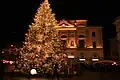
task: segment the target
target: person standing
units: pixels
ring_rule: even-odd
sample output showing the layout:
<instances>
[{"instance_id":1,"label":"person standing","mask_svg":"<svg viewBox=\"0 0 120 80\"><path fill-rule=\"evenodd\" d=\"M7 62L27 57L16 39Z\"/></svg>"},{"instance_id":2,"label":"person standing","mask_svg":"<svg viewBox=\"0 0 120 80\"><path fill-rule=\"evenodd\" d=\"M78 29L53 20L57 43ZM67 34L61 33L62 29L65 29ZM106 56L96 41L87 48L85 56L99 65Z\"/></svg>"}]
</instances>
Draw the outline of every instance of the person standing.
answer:
<instances>
[{"instance_id":1,"label":"person standing","mask_svg":"<svg viewBox=\"0 0 120 80\"><path fill-rule=\"evenodd\" d=\"M1 60L0 62L0 80L3 80L3 74L2 71L3 73L2 68L3 65Z\"/></svg>"},{"instance_id":2,"label":"person standing","mask_svg":"<svg viewBox=\"0 0 120 80\"><path fill-rule=\"evenodd\" d=\"M59 75L57 70L58 68L58 63L56 63L54 67L54 74L53 74L56 79L59 80Z\"/></svg>"},{"instance_id":3,"label":"person standing","mask_svg":"<svg viewBox=\"0 0 120 80\"><path fill-rule=\"evenodd\" d=\"M1 60L0 63L0 80L3 80L3 78L5 70L5 65Z\"/></svg>"},{"instance_id":4,"label":"person standing","mask_svg":"<svg viewBox=\"0 0 120 80\"><path fill-rule=\"evenodd\" d=\"M83 73L83 63L81 63L79 64L80 70L80 75L84 74Z\"/></svg>"}]
</instances>

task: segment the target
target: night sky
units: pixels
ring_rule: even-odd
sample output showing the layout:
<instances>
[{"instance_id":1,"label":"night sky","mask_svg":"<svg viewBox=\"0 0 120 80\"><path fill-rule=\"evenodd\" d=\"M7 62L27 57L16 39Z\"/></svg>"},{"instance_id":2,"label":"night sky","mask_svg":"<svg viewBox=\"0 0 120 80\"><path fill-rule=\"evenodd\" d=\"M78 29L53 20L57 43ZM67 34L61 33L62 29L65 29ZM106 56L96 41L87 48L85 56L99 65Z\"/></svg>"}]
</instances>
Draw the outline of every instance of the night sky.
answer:
<instances>
[{"instance_id":1,"label":"night sky","mask_svg":"<svg viewBox=\"0 0 120 80\"><path fill-rule=\"evenodd\" d=\"M49 2L53 11L54 14L55 12L57 20L62 19L87 19L88 21L88 25L96 25L103 26L104 28L103 30L104 46L106 49L107 50L108 45L107 40L115 36L115 26L112 24L116 17L120 16L119 9L119 4L118 0L81 0L49 0ZM44 0L3 0L5 1L0 3L5 4L1 6L3 7L2 8L1 10L2 16L1 18L3 26L1 26L2 36L2 46L6 46L6 44L12 44L12 42L21 43L25 40L24 39L25 35L24 35L27 31L29 24L31 24L32 21L34 17L35 12L36 14L37 9L40 5L39 4Z\"/></svg>"}]
</instances>

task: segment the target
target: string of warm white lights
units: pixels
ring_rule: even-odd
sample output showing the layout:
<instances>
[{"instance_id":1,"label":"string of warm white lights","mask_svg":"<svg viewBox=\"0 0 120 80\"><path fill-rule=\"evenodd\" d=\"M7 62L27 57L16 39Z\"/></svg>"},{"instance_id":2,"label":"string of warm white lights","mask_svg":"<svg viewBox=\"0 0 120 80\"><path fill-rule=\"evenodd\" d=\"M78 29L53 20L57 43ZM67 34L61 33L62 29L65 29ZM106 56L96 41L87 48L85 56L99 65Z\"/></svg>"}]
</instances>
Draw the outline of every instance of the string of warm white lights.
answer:
<instances>
[{"instance_id":1,"label":"string of warm white lights","mask_svg":"<svg viewBox=\"0 0 120 80\"><path fill-rule=\"evenodd\" d=\"M38 8L37 13L35 16L34 21L35 22L30 25L27 35L26 33L26 36L23 48L21 48L20 52L21 56L18 57L14 64L15 65L14 67L15 71L20 72L26 73L30 73L30 70L35 69L36 69L37 73L43 74L48 73L53 74L54 66L57 62L58 66L58 71L64 71L65 66L67 66L67 55L63 52L65 52L63 49L64 45L63 44L62 45L58 36L58 33L55 27L57 21L55 20L54 13L53 15L50 8L50 4L46 3L46 1L41 4L40 8Z\"/></svg>"}]
</instances>

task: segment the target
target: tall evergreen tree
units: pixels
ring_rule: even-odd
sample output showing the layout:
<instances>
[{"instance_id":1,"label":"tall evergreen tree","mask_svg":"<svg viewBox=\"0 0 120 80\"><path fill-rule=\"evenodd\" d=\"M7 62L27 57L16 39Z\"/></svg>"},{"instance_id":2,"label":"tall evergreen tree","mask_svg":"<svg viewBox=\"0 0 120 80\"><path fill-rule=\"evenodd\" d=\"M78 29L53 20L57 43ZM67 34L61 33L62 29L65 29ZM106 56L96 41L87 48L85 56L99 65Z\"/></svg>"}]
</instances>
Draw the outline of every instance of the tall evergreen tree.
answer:
<instances>
[{"instance_id":1,"label":"tall evergreen tree","mask_svg":"<svg viewBox=\"0 0 120 80\"><path fill-rule=\"evenodd\" d=\"M27 32L23 48L21 48L20 52L21 56L15 61L15 65L14 67L15 71L19 72L28 73L29 73L31 69L36 69L38 73L43 73L41 74L48 73L52 74L54 68L54 64L56 64L57 63L59 67L58 66L58 71L60 71L61 70L63 66L67 64L67 55L66 55L62 45L60 39L58 35L58 30L57 32L55 25L56 27L57 22L55 18L55 16L52 12L51 8L50 7L50 3L49 5L48 0L46 0L40 5L40 9L39 7L35 16L34 21L29 27L28 34Z\"/></svg>"}]
</instances>

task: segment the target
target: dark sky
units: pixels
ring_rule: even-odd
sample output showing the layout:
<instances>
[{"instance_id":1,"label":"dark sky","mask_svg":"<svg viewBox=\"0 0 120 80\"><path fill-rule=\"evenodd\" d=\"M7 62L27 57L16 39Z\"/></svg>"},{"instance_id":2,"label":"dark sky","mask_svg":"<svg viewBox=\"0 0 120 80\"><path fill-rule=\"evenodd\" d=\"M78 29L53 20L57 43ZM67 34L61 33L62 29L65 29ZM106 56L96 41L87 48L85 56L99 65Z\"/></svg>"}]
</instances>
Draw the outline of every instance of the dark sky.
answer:
<instances>
[{"instance_id":1,"label":"dark sky","mask_svg":"<svg viewBox=\"0 0 120 80\"><path fill-rule=\"evenodd\" d=\"M112 24L115 18L119 16L120 14L118 11L119 11L119 2L117 2L117 0L81 0L49 0L49 2L53 11L56 15L56 18L59 19L87 19L88 21L88 25L99 25L104 27L103 31L104 37L104 42L106 46L107 44L107 39L112 38L114 35L115 37L115 26L113 25ZM31 23L35 13L36 13L37 8L41 5L38 5L44 0L4 0L4 2L0 2L5 5L3 5L1 10L2 16L1 15L2 24L4 24L4 25L1 30L2 30L2 41L3 39L2 45L11 44L11 42L23 42L25 36L23 35L27 32L28 26Z\"/></svg>"}]
</instances>

